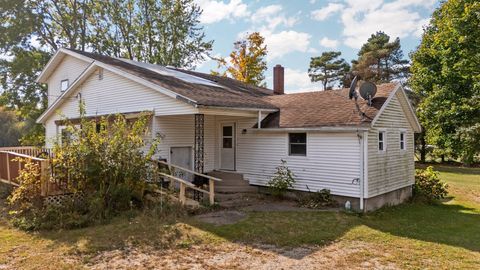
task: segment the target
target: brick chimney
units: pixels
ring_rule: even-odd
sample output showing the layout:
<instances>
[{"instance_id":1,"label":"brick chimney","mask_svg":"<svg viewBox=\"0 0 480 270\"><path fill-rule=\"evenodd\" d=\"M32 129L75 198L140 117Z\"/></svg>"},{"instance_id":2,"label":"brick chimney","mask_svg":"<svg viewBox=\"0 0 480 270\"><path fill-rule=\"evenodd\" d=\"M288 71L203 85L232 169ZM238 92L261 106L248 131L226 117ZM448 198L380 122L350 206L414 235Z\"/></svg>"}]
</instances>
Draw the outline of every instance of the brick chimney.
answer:
<instances>
[{"instance_id":1,"label":"brick chimney","mask_svg":"<svg viewBox=\"0 0 480 270\"><path fill-rule=\"evenodd\" d=\"M285 94L284 93L284 68L279 64L277 64L273 69L273 86L274 94L279 95Z\"/></svg>"}]
</instances>

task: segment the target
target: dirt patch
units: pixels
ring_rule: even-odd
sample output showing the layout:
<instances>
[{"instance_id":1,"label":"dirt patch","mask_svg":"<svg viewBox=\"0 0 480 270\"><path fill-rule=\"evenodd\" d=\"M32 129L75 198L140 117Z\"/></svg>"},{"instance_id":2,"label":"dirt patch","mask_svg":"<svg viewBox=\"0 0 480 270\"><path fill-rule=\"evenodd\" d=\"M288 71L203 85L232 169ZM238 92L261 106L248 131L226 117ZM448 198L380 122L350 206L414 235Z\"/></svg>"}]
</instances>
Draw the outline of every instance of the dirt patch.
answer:
<instances>
[{"instance_id":1,"label":"dirt patch","mask_svg":"<svg viewBox=\"0 0 480 270\"><path fill-rule=\"evenodd\" d=\"M93 269L220 269L262 269L266 270L275 269L379 269L399 269L395 264L382 262L380 254L372 254L370 246L363 242L352 241L346 246L340 243L333 243L326 247L309 246L293 248L279 248L269 245L250 246L232 243L223 243L216 245L199 245L184 249L176 249L164 251L141 251L132 250L105 252L98 255L91 260L88 266ZM368 251L372 256L358 256Z\"/></svg>"},{"instance_id":2,"label":"dirt patch","mask_svg":"<svg viewBox=\"0 0 480 270\"><path fill-rule=\"evenodd\" d=\"M339 210L339 208L312 209L298 206L297 202L291 201L275 201L269 202L260 203L245 207L239 210L245 211L266 212L300 212L321 211L332 211Z\"/></svg>"},{"instance_id":3,"label":"dirt patch","mask_svg":"<svg viewBox=\"0 0 480 270\"><path fill-rule=\"evenodd\" d=\"M246 218L248 216L244 213L239 211L233 210L231 211L219 211L195 216L196 219L202 222L208 223L216 225L224 225L233 224L238 222Z\"/></svg>"}]
</instances>

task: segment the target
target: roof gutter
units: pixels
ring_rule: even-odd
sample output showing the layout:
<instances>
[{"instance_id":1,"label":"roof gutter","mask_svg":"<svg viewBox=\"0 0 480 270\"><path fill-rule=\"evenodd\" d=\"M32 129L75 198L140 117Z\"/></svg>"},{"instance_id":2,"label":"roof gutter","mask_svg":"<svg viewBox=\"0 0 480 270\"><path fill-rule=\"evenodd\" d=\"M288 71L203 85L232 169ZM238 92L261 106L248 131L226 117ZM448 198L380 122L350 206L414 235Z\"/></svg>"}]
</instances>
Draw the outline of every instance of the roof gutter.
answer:
<instances>
[{"instance_id":1,"label":"roof gutter","mask_svg":"<svg viewBox=\"0 0 480 270\"><path fill-rule=\"evenodd\" d=\"M217 106L199 105L197 103L196 108L211 109L230 110L239 110L248 111L257 112L260 110L263 112L268 112L268 113L272 112L276 112L280 110L278 109L259 108L237 107L233 107Z\"/></svg>"},{"instance_id":2,"label":"roof gutter","mask_svg":"<svg viewBox=\"0 0 480 270\"><path fill-rule=\"evenodd\" d=\"M262 129L255 128L251 128L247 129L247 131L256 132L289 132L310 131L333 132L352 132L363 131L367 131L370 129L367 127L342 127L338 126L334 127L326 126L324 127L307 127L285 128L260 128Z\"/></svg>"}]
</instances>

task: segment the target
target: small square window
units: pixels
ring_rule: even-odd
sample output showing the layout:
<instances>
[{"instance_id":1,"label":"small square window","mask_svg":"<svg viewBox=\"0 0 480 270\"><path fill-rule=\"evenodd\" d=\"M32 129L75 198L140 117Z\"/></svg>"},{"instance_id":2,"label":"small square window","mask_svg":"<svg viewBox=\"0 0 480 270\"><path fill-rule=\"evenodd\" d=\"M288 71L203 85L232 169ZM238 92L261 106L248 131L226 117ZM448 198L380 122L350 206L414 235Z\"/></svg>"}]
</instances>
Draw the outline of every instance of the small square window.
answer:
<instances>
[{"instance_id":1,"label":"small square window","mask_svg":"<svg viewBox=\"0 0 480 270\"><path fill-rule=\"evenodd\" d=\"M378 150L381 151L385 151L386 147L385 142L385 133L386 132L382 131L378 133Z\"/></svg>"},{"instance_id":2,"label":"small square window","mask_svg":"<svg viewBox=\"0 0 480 270\"><path fill-rule=\"evenodd\" d=\"M289 133L289 155L292 156L306 156L307 152L307 142L306 133Z\"/></svg>"},{"instance_id":3,"label":"small square window","mask_svg":"<svg viewBox=\"0 0 480 270\"><path fill-rule=\"evenodd\" d=\"M69 86L69 81L67 78L66 80L62 80L61 83L61 91L63 92L67 90Z\"/></svg>"},{"instance_id":4,"label":"small square window","mask_svg":"<svg viewBox=\"0 0 480 270\"><path fill-rule=\"evenodd\" d=\"M406 150L405 139L405 132L401 132L400 135L400 149L402 150Z\"/></svg>"}]
</instances>

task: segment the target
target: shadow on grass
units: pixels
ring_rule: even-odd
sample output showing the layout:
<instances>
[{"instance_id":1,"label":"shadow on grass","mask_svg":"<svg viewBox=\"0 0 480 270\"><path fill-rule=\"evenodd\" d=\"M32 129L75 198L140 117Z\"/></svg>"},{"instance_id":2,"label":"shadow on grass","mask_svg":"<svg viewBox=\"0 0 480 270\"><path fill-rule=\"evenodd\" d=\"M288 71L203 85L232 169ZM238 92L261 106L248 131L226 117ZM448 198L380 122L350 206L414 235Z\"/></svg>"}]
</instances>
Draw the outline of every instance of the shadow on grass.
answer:
<instances>
[{"instance_id":1,"label":"shadow on grass","mask_svg":"<svg viewBox=\"0 0 480 270\"><path fill-rule=\"evenodd\" d=\"M340 238L355 227L364 225L378 232L411 239L449 245L468 249L474 251L480 251L480 214L478 210L457 205L428 205L416 203L410 203L399 206L385 208L376 212L361 216L337 212L252 212L247 219L235 224L219 226L192 221L191 225L210 232L225 239L254 245L259 243L290 247L296 247L304 245L316 245L323 246ZM348 235L356 239L362 239L363 235Z\"/></svg>"},{"instance_id":2,"label":"shadow on grass","mask_svg":"<svg viewBox=\"0 0 480 270\"><path fill-rule=\"evenodd\" d=\"M460 205L451 205L445 204L429 205L414 203L394 207L386 208L365 216L362 219L362 223L370 228L397 236L403 237L464 248L473 251L480 251L480 213L478 209L465 207Z\"/></svg>"}]
</instances>

